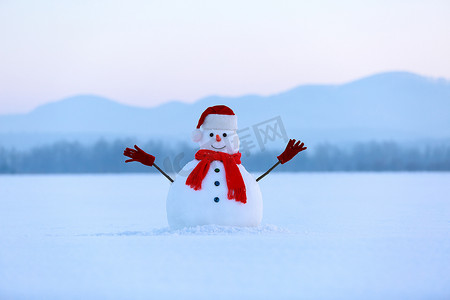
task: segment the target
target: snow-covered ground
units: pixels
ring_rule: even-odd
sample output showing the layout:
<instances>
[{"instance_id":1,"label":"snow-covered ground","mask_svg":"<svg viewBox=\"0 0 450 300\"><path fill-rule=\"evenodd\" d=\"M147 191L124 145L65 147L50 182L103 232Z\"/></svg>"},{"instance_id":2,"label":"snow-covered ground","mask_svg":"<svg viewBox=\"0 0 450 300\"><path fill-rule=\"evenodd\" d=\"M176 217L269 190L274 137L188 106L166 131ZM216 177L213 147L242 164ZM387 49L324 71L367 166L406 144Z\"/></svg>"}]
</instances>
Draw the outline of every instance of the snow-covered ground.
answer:
<instances>
[{"instance_id":1,"label":"snow-covered ground","mask_svg":"<svg viewBox=\"0 0 450 300\"><path fill-rule=\"evenodd\" d=\"M300 174L271 174L260 182L265 205L263 224L260 228L232 228L209 226L173 231L167 228L165 201L169 185L166 179L158 175L0 176L0 299L381 299L450 299L450 173L304 173Z\"/></svg>"}]
</instances>

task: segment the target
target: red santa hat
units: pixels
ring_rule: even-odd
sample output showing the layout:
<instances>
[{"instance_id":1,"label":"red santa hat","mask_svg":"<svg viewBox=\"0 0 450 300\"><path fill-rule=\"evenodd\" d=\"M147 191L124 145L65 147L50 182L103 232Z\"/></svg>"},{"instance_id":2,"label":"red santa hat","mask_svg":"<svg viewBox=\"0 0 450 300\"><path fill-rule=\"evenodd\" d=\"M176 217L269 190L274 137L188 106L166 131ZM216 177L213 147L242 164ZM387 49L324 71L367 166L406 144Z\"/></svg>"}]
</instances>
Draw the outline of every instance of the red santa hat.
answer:
<instances>
[{"instance_id":1,"label":"red santa hat","mask_svg":"<svg viewBox=\"0 0 450 300\"><path fill-rule=\"evenodd\" d=\"M208 129L237 130L237 117L232 110L228 107L224 105L215 105L217 106L208 107L201 115L197 125L197 129L193 132L192 136L193 142L197 142L202 139L202 134L200 130L200 126L203 129Z\"/></svg>"}]
</instances>

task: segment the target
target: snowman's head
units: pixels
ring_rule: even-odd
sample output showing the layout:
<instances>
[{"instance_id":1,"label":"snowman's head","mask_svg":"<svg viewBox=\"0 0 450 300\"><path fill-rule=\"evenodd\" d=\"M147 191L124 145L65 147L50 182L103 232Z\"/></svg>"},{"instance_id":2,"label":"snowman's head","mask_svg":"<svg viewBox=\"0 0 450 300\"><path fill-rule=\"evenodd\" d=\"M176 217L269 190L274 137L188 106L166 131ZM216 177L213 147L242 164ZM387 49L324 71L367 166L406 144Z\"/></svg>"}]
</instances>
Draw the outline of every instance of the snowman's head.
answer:
<instances>
[{"instance_id":1,"label":"snowman's head","mask_svg":"<svg viewBox=\"0 0 450 300\"><path fill-rule=\"evenodd\" d=\"M218 105L216 106L208 107L203 113L200 118L196 129L192 135L192 141L199 143L200 149L204 149L208 150L217 151L233 154L239 152L239 139L236 132L237 128L237 117L231 109L223 105Z\"/></svg>"},{"instance_id":2,"label":"snowman's head","mask_svg":"<svg viewBox=\"0 0 450 300\"><path fill-rule=\"evenodd\" d=\"M239 139L237 134L235 130L213 129L200 129L200 139L197 141L201 149L211 150L215 151L224 152L229 154L233 154L239 152Z\"/></svg>"}]
</instances>

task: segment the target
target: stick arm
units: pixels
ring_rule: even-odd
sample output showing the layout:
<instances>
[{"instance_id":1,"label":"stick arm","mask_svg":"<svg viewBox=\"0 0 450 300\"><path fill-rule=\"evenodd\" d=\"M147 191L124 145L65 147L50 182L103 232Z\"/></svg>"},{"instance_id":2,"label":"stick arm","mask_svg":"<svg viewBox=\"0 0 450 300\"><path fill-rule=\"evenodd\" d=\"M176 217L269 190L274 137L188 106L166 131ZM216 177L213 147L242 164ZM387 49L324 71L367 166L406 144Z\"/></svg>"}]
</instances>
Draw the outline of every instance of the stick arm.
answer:
<instances>
[{"instance_id":1,"label":"stick arm","mask_svg":"<svg viewBox=\"0 0 450 300\"><path fill-rule=\"evenodd\" d=\"M263 174L256 179L257 182L263 178L268 174L276 167L280 164L284 164L290 160L300 152L305 150L307 149L301 141L297 141L294 139L290 139L288 143L284 152L277 157L278 161L277 163L276 163Z\"/></svg>"},{"instance_id":2,"label":"stick arm","mask_svg":"<svg viewBox=\"0 0 450 300\"><path fill-rule=\"evenodd\" d=\"M153 166L163 175L172 183L175 181L166 173L161 169L154 163L153 162Z\"/></svg>"},{"instance_id":3,"label":"stick arm","mask_svg":"<svg viewBox=\"0 0 450 300\"><path fill-rule=\"evenodd\" d=\"M276 167L282 162L280 161L279 161L276 163L263 174L256 179L257 182L263 178L267 175Z\"/></svg>"},{"instance_id":4,"label":"stick arm","mask_svg":"<svg viewBox=\"0 0 450 300\"><path fill-rule=\"evenodd\" d=\"M127 148L125 149L123 154L128 157L131 158L125 161L127 163L135 161L151 167L153 166L162 174L172 183L175 181L166 173L154 163L156 157L152 155L147 153L141 149L136 145L133 145L135 149Z\"/></svg>"}]
</instances>

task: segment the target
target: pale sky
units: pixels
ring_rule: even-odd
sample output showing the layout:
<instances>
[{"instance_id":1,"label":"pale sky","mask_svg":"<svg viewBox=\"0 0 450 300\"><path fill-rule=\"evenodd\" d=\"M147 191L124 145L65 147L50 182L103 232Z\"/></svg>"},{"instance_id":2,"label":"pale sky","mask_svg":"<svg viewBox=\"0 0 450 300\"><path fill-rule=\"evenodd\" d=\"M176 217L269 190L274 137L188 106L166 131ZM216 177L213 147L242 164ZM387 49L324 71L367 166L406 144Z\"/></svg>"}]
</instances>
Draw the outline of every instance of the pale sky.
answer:
<instances>
[{"instance_id":1,"label":"pale sky","mask_svg":"<svg viewBox=\"0 0 450 300\"><path fill-rule=\"evenodd\" d=\"M192 102L208 95L236 96L247 94L268 95L284 91L302 84L317 84L342 83L384 71L411 71L425 76L450 78L450 0L374 0L262 1L172 1L130 0L126 1L0 0L0 114L27 112L41 104L80 94L94 94L104 96L126 104L149 107L173 100Z\"/></svg>"}]
</instances>

